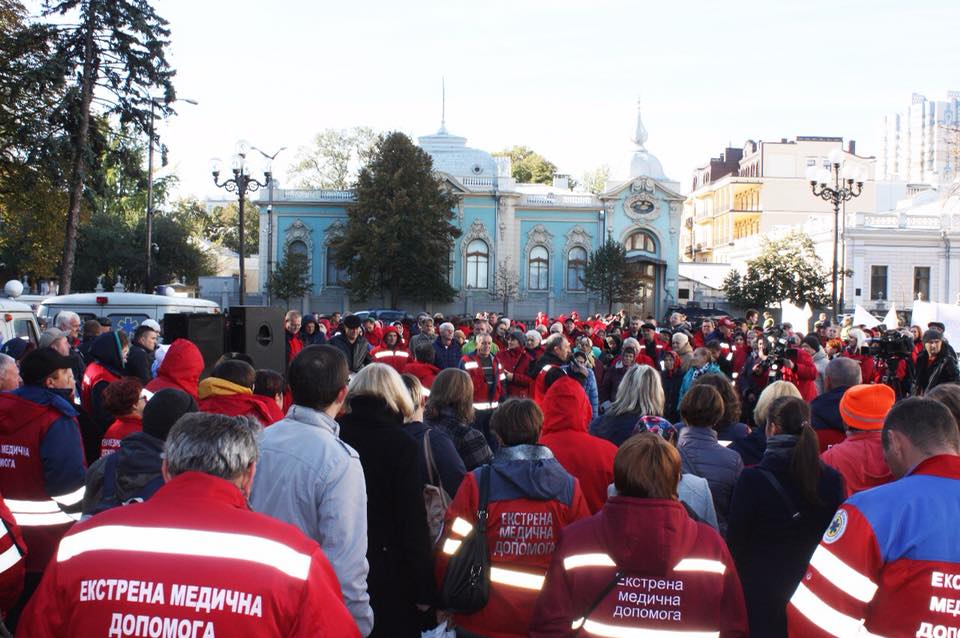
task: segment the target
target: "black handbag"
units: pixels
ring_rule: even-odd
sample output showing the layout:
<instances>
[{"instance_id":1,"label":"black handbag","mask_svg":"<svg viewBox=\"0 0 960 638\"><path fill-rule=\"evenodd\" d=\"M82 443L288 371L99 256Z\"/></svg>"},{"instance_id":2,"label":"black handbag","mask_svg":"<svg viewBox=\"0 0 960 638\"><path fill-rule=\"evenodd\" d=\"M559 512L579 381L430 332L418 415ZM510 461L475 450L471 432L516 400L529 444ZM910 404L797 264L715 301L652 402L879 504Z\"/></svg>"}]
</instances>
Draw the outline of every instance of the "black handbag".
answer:
<instances>
[{"instance_id":1,"label":"black handbag","mask_svg":"<svg viewBox=\"0 0 960 638\"><path fill-rule=\"evenodd\" d=\"M481 467L479 491L479 500L476 525L466 536L457 550L451 557L446 568L440 596L443 607L447 610L464 614L474 613L484 608L488 602L490 583L490 561L488 552L486 534L490 479L490 465Z\"/></svg>"}]
</instances>

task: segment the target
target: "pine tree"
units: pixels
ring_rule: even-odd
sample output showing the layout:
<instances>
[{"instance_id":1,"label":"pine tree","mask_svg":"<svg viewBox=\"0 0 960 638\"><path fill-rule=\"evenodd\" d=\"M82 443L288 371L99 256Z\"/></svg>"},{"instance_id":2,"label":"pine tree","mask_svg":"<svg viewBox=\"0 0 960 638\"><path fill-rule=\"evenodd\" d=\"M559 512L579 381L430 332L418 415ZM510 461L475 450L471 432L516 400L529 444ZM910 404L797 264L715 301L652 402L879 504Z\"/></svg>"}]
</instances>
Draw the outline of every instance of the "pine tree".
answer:
<instances>
[{"instance_id":1,"label":"pine tree","mask_svg":"<svg viewBox=\"0 0 960 638\"><path fill-rule=\"evenodd\" d=\"M448 264L454 241L461 233L452 223L456 199L432 172L432 158L403 134L395 132L381 137L376 144L367 165L361 169L354 189L357 202L349 208L347 224L342 234L331 241L337 265L349 273L349 281L345 284L352 298L358 301L383 294L392 309L398 307L401 298L420 302L452 300L456 293L447 280Z\"/></svg>"},{"instance_id":2,"label":"pine tree","mask_svg":"<svg viewBox=\"0 0 960 638\"><path fill-rule=\"evenodd\" d=\"M309 276L309 263L305 254L292 252L288 249L283 258L274 268L267 286L271 295L285 301L288 309L290 300L306 295L312 290L313 286Z\"/></svg>"},{"instance_id":3,"label":"pine tree","mask_svg":"<svg viewBox=\"0 0 960 638\"><path fill-rule=\"evenodd\" d=\"M583 282L586 289L599 294L602 302L607 304L610 314L614 303L630 303L636 300L639 294L639 275L632 270L627 260L625 246L609 237L602 246L591 253L584 270Z\"/></svg>"}]
</instances>

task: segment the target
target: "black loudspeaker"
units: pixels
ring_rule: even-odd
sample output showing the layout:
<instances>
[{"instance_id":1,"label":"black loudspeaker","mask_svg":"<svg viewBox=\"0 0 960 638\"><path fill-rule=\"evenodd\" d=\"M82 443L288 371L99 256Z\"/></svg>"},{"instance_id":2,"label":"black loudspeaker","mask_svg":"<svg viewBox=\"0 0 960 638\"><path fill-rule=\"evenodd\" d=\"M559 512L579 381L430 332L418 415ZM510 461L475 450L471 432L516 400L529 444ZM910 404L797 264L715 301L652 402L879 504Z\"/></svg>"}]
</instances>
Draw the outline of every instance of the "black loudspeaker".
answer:
<instances>
[{"instance_id":1,"label":"black loudspeaker","mask_svg":"<svg viewBox=\"0 0 960 638\"><path fill-rule=\"evenodd\" d=\"M228 352L242 352L252 357L256 369L271 369L286 375L286 352L284 328L284 312L278 308L263 306L233 306L227 311L227 330L225 347Z\"/></svg>"},{"instance_id":2,"label":"black loudspeaker","mask_svg":"<svg viewBox=\"0 0 960 638\"><path fill-rule=\"evenodd\" d=\"M164 315L163 322L163 339L165 344L172 344L175 339L182 338L187 339L195 344L201 352L204 362L204 369L200 378L207 377L218 359L224 354L224 316L220 314L198 313L169 313Z\"/></svg>"}]
</instances>

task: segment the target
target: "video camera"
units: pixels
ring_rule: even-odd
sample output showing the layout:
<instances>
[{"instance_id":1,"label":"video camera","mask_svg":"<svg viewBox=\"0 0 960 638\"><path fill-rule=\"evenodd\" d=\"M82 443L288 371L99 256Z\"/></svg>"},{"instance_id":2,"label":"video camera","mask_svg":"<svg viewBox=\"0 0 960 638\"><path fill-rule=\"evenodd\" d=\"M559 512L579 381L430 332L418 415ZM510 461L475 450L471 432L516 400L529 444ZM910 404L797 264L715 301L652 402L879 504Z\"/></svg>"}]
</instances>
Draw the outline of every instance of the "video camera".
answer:
<instances>
[{"instance_id":1,"label":"video camera","mask_svg":"<svg viewBox=\"0 0 960 638\"><path fill-rule=\"evenodd\" d=\"M771 375L775 373L779 376L785 360L796 361L797 355L796 349L790 346L789 341L782 327L775 326L764 331L763 335L759 340L766 357L760 364L762 368L769 369Z\"/></svg>"},{"instance_id":2,"label":"video camera","mask_svg":"<svg viewBox=\"0 0 960 638\"><path fill-rule=\"evenodd\" d=\"M912 337L897 330L887 330L878 338L873 338L868 341L870 355L877 358L884 359L891 359L911 357L914 345Z\"/></svg>"}]
</instances>

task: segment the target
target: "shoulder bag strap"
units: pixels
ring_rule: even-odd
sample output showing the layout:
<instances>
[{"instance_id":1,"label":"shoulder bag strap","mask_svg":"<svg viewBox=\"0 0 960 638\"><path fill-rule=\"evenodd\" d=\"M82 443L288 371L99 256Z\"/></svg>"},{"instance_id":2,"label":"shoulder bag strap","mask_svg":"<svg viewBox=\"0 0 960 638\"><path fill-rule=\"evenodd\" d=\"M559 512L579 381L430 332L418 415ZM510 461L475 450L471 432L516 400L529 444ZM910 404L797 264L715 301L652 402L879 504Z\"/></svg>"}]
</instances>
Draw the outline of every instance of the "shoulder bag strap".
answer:
<instances>
[{"instance_id":1,"label":"shoulder bag strap","mask_svg":"<svg viewBox=\"0 0 960 638\"><path fill-rule=\"evenodd\" d=\"M603 588L599 594L591 603L587 609L580 615L581 623L574 636L579 636L587 619L590 615L609 593L618 582L624 574L618 570L613 577Z\"/></svg>"},{"instance_id":2,"label":"shoulder bag strap","mask_svg":"<svg viewBox=\"0 0 960 638\"><path fill-rule=\"evenodd\" d=\"M794 503L780 482L772 472L764 468L756 467L761 474L775 490L787 508L792 520L798 520L801 516L800 511L795 507Z\"/></svg>"},{"instance_id":3,"label":"shoulder bag strap","mask_svg":"<svg viewBox=\"0 0 960 638\"><path fill-rule=\"evenodd\" d=\"M434 458L432 452L432 447L430 443L430 428L428 427L424 434L424 453L426 462L426 466L428 474L428 482L432 485L437 485L434 472L439 473L436 469Z\"/></svg>"},{"instance_id":4,"label":"shoulder bag strap","mask_svg":"<svg viewBox=\"0 0 960 638\"><path fill-rule=\"evenodd\" d=\"M480 475L479 496L478 513L477 511L478 528L481 533L485 533L486 529L488 511L487 510L489 498L491 468L489 464L481 467Z\"/></svg>"}]
</instances>

